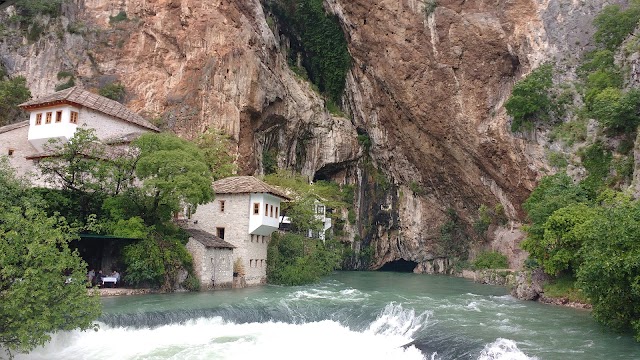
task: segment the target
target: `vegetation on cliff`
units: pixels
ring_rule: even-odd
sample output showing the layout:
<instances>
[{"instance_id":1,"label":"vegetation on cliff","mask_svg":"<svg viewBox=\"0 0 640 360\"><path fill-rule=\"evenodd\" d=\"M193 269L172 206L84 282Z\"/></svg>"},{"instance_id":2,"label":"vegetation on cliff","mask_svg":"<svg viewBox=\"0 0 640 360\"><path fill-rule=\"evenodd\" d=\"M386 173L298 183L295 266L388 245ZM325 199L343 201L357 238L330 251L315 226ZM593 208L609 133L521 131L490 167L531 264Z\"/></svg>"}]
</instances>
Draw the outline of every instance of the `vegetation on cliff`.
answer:
<instances>
[{"instance_id":1,"label":"vegetation on cliff","mask_svg":"<svg viewBox=\"0 0 640 360\"><path fill-rule=\"evenodd\" d=\"M46 202L23 181L17 178L5 158L0 158L0 212L2 216L0 223L0 325L0 346L7 351L27 352L48 341L51 333L62 330L87 329L93 326L93 321L100 315L100 303L98 298L87 293L86 263L69 246L69 242L78 238L78 227L69 224L59 213L47 214L43 209L47 208Z\"/></svg>"},{"instance_id":2,"label":"vegetation on cliff","mask_svg":"<svg viewBox=\"0 0 640 360\"><path fill-rule=\"evenodd\" d=\"M633 146L640 120L640 90L629 86L628 70L620 59L639 48L628 47L634 40L628 40L637 28L640 17L640 1L633 1L624 9L616 5L606 6L594 21L596 32L594 37L597 47L586 55L577 69L578 80L571 86L576 89L578 98L573 105L572 119L564 119L556 114L552 122L561 123L553 132L558 133L566 131L586 132L586 126L568 126L587 123L590 118L596 120L599 127L589 139L585 136L560 136L560 139L573 139L566 144L573 147L580 166L587 172L576 181L563 172L543 178L523 206L528 216L527 238L521 245L546 273L555 277L548 289L557 294L565 290L573 299L587 299L593 306L593 316L602 323L616 330L632 330L640 342L640 242L640 200L634 200L625 188L629 185L634 169ZM546 86L550 83L531 76L526 78ZM540 106L545 107L548 99L543 100ZM514 118L517 113L509 112Z\"/></svg>"},{"instance_id":3,"label":"vegetation on cliff","mask_svg":"<svg viewBox=\"0 0 640 360\"><path fill-rule=\"evenodd\" d=\"M307 77L317 86L319 90L335 103L339 104L345 85L346 75L351 65L351 59L347 47L345 36L336 17L328 14L323 7L323 0L271 0L266 2L266 6L278 21L279 29L291 42L291 48L288 57L289 62L293 69L302 75Z\"/></svg>"},{"instance_id":4,"label":"vegetation on cliff","mask_svg":"<svg viewBox=\"0 0 640 360\"><path fill-rule=\"evenodd\" d=\"M12 78L8 78L0 64L0 126L7 125L19 119L22 119L25 114L17 105L26 101L32 97L30 91L26 86L26 79L20 76Z\"/></svg>"}]
</instances>

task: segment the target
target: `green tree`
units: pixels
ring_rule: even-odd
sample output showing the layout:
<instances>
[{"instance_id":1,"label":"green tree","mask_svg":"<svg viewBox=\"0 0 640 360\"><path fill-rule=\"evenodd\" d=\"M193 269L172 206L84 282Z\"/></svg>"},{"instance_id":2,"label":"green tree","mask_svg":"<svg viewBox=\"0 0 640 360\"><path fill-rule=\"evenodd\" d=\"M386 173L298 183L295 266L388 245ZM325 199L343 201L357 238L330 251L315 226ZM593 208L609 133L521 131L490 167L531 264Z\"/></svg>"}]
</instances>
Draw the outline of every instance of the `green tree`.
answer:
<instances>
[{"instance_id":1,"label":"green tree","mask_svg":"<svg viewBox=\"0 0 640 360\"><path fill-rule=\"evenodd\" d=\"M0 160L0 212L2 216L0 223L0 325L0 346L9 351L27 352L51 339L49 335L55 331L90 328L100 312L99 298L95 295L88 295L86 287L86 265L75 251L70 250L69 242L77 237L77 230L68 226L64 218L58 215L48 216L41 209L45 204L26 189L24 183L17 179L5 160Z\"/></svg>"},{"instance_id":2,"label":"green tree","mask_svg":"<svg viewBox=\"0 0 640 360\"><path fill-rule=\"evenodd\" d=\"M545 228L545 224L550 216L557 210L567 206L582 203L589 203L588 193L581 187L574 184L571 178L564 173L544 177L523 205L530 223L526 228L527 233L527 237L521 245L523 249L529 252L531 256L540 262L546 255L546 248L543 243Z\"/></svg>"},{"instance_id":3,"label":"green tree","mask_svg":"<svg viewBox=\"0 0 640 360\"><path fill-rule=\"evenodd\" d=\"M213 192L211 187L212 175L206 162L205 157L196 145L174 135L163 133L147 133L138 138L133 144L139 151L139 157L136 164L136 175L142 182L142 189L144 193L151 201L145 205L144 217L147 224L151 225L168 220L173 212L179 211L183 206L190 206L194 211L197 205L210 201L213 197Z\"/></svg>"},{"instance_id":4,"label":"green tree","mask_svg":"<svg viewBox=\"0 0 640 360\"><path fill-rule=\"evenodd\" d=\"M640 90L636 89L632 89L626 92L615 88L606 88L597 94L594 98L591 112L598 121L606 128L615 132L633 132L640 123Z\"/></svg>"},{"instance_id":5,"label":"green tree","mask_svg":"<svg viewBox=\"0 0 640 360\"><path fill-rule=\"evenodd\" d=\"M638 24L640 17L640 2L633 0L628 9L624 10L618 5L607 5L594 20L594 25L597 27L594 36L595 41L607 49L614 51L620 46L627 36L631 35Z\"/></svg>"},{"instance_id":6,"label":"green tree","mask_svg":"<svg viewBox=\"0 0 640 360\"><path fill-rule=\"evenodd\" d=\"M5 74L1 67L0 70L0 126L2 126L27 119L26 113L17 106L31 98L31 94L26 85L26 79L20 76L12 79L5 79Z\"/></svg>"},{"instance_id":7,"label":"green tree","mask_svg":"<svg viewBox=\"0 0 640 360\"><path fill-rule=\"evenodd\" d=\"M126 90L124 85L118 82L115 82L110 84L106 85L99 89L99 94L105 97L118 102L123 102L126 94Z\"/></svg>"},{"instance_id":8,"label":"green tree","mask_svg":"<svg viewBox=\"0 0 640 360\"><path fill-rule=\"evenodd\" d=\"M552 86L552 75L553 69L551 64L545 64L532 71L527 77L517 82L514 87L511 95L505 104L508 115L512 117L513 121L511 127L512 131L519 131L523 126L532 127L537 121L546 121L549 119L552 106L550 95L550 90Z\"/></svg>"},{"instance_id":9,"label":"green tree","mask_svg":"<svg viewBox=\"0 0 640 360\"><path fill-rule=\"evenodd\" d=\"M606 203L598 209L596 218L581 225L578 230L585 244L581 250L583 261L577 273L578 283L590 300L593 306L593 315L596 320L617 330L633 329L637 340L640 341L640 241L640 202L617 199L615 202Z\"/></svg>"},{"instance_id":10,"label":"green tree","mask_svg":"<svg viewBox=\"0 0 640 360\"><path fill-rule=\"evenodd\" d=\"M319 240L311 239L299 234L289 233L282 234L274 233L268 246L267 265L267 276L269 283L284 285L300 285L315 282L321 277L329 274L338 267L341 259L339 253L340 245L333 241L323 242Z\"/></svg>"},{"instance_id":11,"label":"green tree","mask_svg":"<svg viewBox=\"0 0 640 360\"><path fill-rule=\"evenodd\" d=\"M574 274L582 263L582 257L580 251L583 244L582 234L577 230L579 226L593 219L597 214L597 210L582 203L567 206L557 210L548 217L544 225L544 233L543 238L535 249L540 250L544 249L544 255L536 251L536 255L547 274L556 275L564 271Z\"/></svg>"}]
</instances>

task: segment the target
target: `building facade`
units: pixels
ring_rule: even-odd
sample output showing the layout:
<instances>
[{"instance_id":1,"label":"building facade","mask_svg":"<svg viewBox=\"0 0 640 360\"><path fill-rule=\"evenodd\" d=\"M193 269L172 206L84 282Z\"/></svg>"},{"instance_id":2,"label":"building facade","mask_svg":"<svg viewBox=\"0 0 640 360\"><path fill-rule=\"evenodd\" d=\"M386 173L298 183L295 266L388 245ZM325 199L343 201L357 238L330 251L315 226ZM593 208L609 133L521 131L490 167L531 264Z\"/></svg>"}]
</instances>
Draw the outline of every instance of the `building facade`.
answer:
<instances>
[{"instance_id":1,"label":"building facade","mask_svg":"<svg viewBox=\"0 0 640 360\"><path fill-rule=\"evenodd\" d=\"M283 193L252 176L237 176L218 180L212 184L217 198L212 202L199 206L191 218L202 230L212 233L234 246L233 257L234 263L238 262L241 266L236 266L235 272L241 272L247 285L258 285L266 282L267 248L272 233L278 229L281 206L281 201L290 199Z\"/></svg>"},{"instance_id":2,"label":"building facade","mask_svg":"<svg viewBox=\"0 0 640 360\"><path fill-rule=\"evenodd\" d=\"M231 288L233 281L233 251L235 247L229 243L214 235L205 231L197 229L186 229L190 236L186 247L193 257L193 265L196 276L198 278L202 290L210 290L224 288Z\"/></svg>"},{"instance_id":3,"label":"building facade","mask_svg":"<svg viewBox=\"0 0 640 360\"><path fill-rule=\"evenodd\" d=\"M36 180L38 176L34 161L29 160L39 158L46 154L46 145L52 140L57 140L65 142L72 138L79 126L94 129L98 139L107 142L111 139L124 138L134 138L145 132L158 132L159 129L121 104L117 102L81 89L74 87L54 93L50 95L23 103L19 106L29 113L29 120L6 126L0 128L0 155L7 155L10 163L21 176L28 175L36 185L44 185Z\"/></svg>"}]
</instances>

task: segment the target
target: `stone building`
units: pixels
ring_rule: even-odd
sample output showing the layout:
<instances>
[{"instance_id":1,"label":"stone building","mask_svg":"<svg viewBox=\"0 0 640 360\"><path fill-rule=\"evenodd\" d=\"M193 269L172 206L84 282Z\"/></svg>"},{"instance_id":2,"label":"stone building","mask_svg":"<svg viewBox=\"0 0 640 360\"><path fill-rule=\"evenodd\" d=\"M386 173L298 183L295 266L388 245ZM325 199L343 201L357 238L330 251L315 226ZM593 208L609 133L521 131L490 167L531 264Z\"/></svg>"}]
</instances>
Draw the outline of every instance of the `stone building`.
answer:
<instances>
[{"instance_id":1,"label":"stone building","mask_svg":"<svg viewBox=\"0 0 640 360\"><path fill-rule=\"evenodd\" d=\"M186 247L193 257L193 267L201 286L201 290L209 290L221 288L228 288L232 287L233 279L233 250L235 246L212 234L199 229L186 229L190 236Z\"/></svg>"},{"instance_id":2,"label":"stone building","mask_svg":"<svg viewBox=\"0 0 640 360\"><path fill-rule=\"evenodd\" d=\"M73 136L78 126L94 129L97 137L106 143L113 143L122 144L123 139L129 141L146 132L159 132L158 128L120 103L76 87L72 87L46 96L23 103L19 106L30 114L28 120L5 126L0 128L0 156L4 155L8 156L10 164L17 170L18 175L35 174L30 177L35 184L43 185L36 180L37 174L34 161L44 156L51 156L45 152L45 145L52 139L67 141Z\"/></svg>"},{"instance_id":3,"label":"stone building","mask_svg":"<svg viewBox=\"0 0 640 360\"><path fill-rule=\"evenodd\" d=\"M212 202L199 206L191 218L202 229L215 235L236 247L233 252L233 261L241 264L244 271L244 280L247 285L258 285L266 282L267 247L272 233L278 229L281 200L289 200L287 195L252 176L237 176L219 180L212 183L217 198Z\"/></svg>"}]
</instances>

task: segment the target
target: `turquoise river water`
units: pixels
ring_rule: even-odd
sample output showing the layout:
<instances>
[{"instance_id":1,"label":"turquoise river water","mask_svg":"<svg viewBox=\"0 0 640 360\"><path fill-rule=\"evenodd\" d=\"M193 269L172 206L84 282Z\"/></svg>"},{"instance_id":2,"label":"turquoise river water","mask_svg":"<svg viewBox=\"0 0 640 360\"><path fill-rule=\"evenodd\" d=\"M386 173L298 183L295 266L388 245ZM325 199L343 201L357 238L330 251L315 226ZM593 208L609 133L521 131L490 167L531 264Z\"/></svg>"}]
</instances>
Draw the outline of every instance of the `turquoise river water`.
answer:
<instances>
[{"instance_id":1,"label":"turquoise river water","mask_svg":"<svg viewBox=\"0 0 640 360\"><path fill-rule=\"evenodd\" d=\"M295 287L266 286L246 289L211 292L105 298L99 330L56 333L48 345L18 359L191 359L279 360L342 359L356 360L397 359L537 359L544 360L577 359L640 359L640 344L634 342L631 336L612 333L595 322L587 311L552 306L516 300L504 288L475 284L467 280L451 277L381 272L339 272L314 285Z\"/></svg>"}]
</instances>

